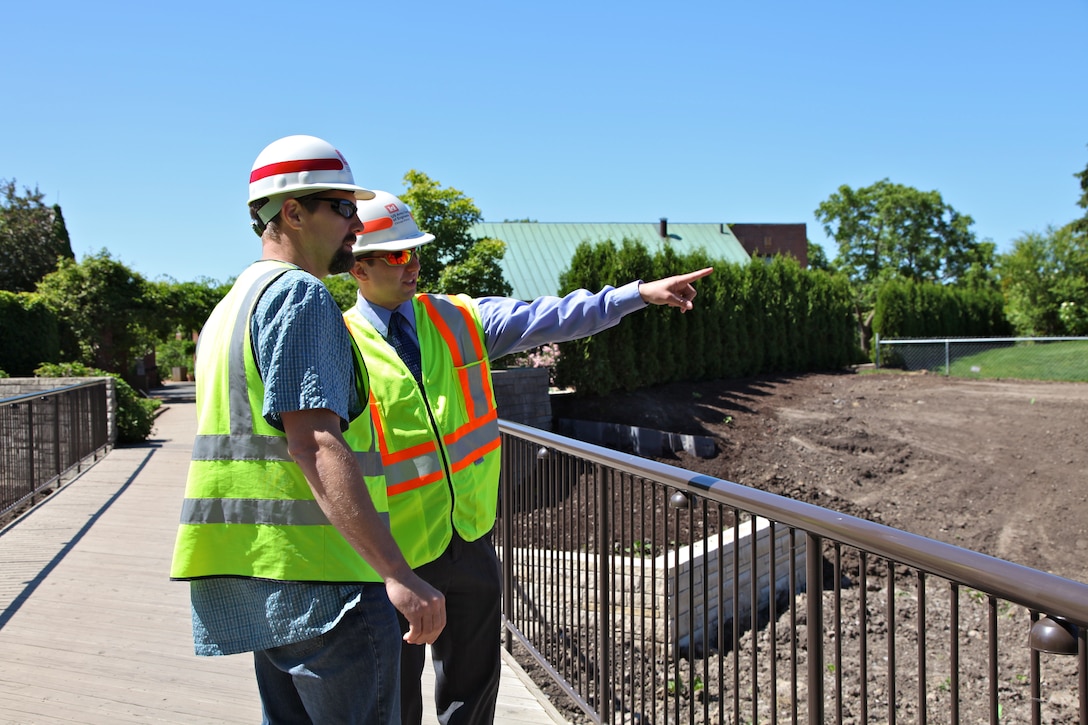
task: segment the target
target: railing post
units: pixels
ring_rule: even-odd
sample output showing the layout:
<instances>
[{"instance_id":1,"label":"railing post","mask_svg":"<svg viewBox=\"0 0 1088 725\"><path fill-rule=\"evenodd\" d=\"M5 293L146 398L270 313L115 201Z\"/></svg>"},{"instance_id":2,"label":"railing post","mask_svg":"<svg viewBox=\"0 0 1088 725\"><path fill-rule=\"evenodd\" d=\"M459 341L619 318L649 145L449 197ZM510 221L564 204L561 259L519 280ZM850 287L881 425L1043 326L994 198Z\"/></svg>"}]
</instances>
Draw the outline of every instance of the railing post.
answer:
<instances>
[{"instance_id":1,"label":"railing post","mask_svg":"<svg viewBox=\"0 0 1088 725\"><path fill-rule=\"evenodd\" d=\"M27 450L29 463L28 472L31 496L31 502L35 503L39 500L37 492L37 482L34 450L35 452L34 429L34 401L27 399L27 423L28 429L27 442L28 446Z\"/></svg>"},{"instance_id":2,"label":"railing post","mask_svg":"<svg viewBox=\"0 0 1088 725\"><path fill-rule=\"evenodd\" d=\"M824 721L823 640L823 623L822 591L823 583L822 548L822 537L808 532L806 536L806 575L807 659L808 725L822 725Z\"/></svg>"},{"instance_id":3,"label":"railing post","mask_svg":"<svg viewBox=\"0 0 1088 725\"><path fill-rule=\"evenodd\" d=\"M880 367L880 333L875 333L874 339L875 353L875 366L878 370Z\"/></svg>"},{"instance_id":4,"label":"railing post","mask_svg":"<svg viewBox=\"0 0 1088 725\"><path fill-rule=\"evenodd\" d=\"M57 478L58 488L60 483L61 474L63 470L61 458L60 429L60 396L56 394L53 398L54 405L53 408L54 430L54 460L55 464L54 468ZM70 392L67 397L71 398Z\"/></svg>"},{"instance_id":5,"label":"railing post","mask_svg":"<svg viewBox=\"0 0 1088 725\"><path fill-rule=\"evenodd\" d=\"M511 452L508 438L505 434L501 436L503 465L500 471L500 483L499 487L501 506L501 518L500 535L502 539L502 607L507 623L514 623L513 601L513 548L511 530L511 523L513 519L513 499L514 493L508 473L512 469ZM513 638L509 627L504 627L505 647L508 652L512 651Z\"/></svg>"},{"instance_id":6,"label":"railing post","mask_svg":"<svg viewBox=\"0 0 1088 725\"><path fill-rule=\"evenodd\" d=\"M598 691L600 695L598 710L602 723L611 723L613 714L612 673L610 658L613 634L611 604L611 529L610 525L611 503L609 496L609 483L612 475L607 475L603 467L598 465L596 479L598 483L597 491L599 518L598 535L599 539L598 554L599 558L598 599L601 616L599 624L598 681Z\"/></svg>"},{"instance_id":7,"label":"railing post","mask_svg":"<svg viewBox=\"0 0 1088 725\"><path fill-rule=\"evenodd\" d=\"M946 338L945 341L945 349L946 371L946 377L950 376L950 340Z\"/></svg>"},{"instance_id":8,"label":"railing post","mask_svg":"<svg viewBox=\"0 0 1088 725\"><path fill-rule=\"evenodd\" d=\"M1078 640L1078 670L1079 718L1081 725L1088 725L1088 628L1080 628Z\"/></svg>"}]
</instances>

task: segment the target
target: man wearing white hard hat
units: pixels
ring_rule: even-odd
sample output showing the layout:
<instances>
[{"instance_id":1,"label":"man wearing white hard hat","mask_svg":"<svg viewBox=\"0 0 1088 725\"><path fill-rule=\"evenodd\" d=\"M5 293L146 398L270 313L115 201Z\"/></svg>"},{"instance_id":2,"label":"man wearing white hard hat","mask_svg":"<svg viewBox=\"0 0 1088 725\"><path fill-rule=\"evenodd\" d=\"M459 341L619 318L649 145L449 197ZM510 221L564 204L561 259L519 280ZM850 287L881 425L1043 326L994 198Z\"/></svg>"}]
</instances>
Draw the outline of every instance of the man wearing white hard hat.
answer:
<instances>
[{"instance_id":1,"label":"man wearing white hard hat","mask_svg":"<svg viewBox=\"0 0 1088 725\"><path fill-rule=\"evenodd\" d=\"M374 198L374 193L356 184L344 156L327 142L311 136L290 136L272 143L259 154L250 174L250 212L262 244L262 258L244 270L208 319L200 335L196 360L198 424L170 577L190 582L195 651L206 656L252 652L265 723L345 723L394 725L400 721L398 683L401 631L396 610L411 623L403 640L423 645L434 641L445 624L444 596L413 572L390 534L384 496L371 487L378 455L353 455L342 434L353 418L369 419L364 410L370 395L365 368L346 331L339 310L320 278L353 266L352 246L363 227L356 213L357 201ZM377 450L364 434L356 437L363 449Z\"/></svg>"},{"instance_id":2,"label":"man wearing white hard hat","mask_svg":"<svg viewBox=\"0 0 1088 725\"><path fill-rule=\"evenodd\" d=\"M419 230L406 204L391 194L375 190L375 198L358 204L363 228L353 249L357 263L350 269L359 289L357 304L343 316L366 362L370 377L372 401L369 419L354 420L345 436L353 449L365 452L375 430L381 438L384 481L392 532L412 568L446 595L447 627L431 646L436 676L435 702L442 725L478 725L493 722L500 669L500 570L490 535L495 522L500 462L500 443L489 361L545 344L582 338L618 324L623 316L657 303L690 310L695 292L691 282L712 272L711 268L647 283L639 281L593 294L583 289L562 297L543 297L531 302L502 298L418 293L419 255L435 237ZM424 647L406 641L402 655L402 723L418 725L422 717L421 675L425 660Z\"/></svg>"}]
</instances>

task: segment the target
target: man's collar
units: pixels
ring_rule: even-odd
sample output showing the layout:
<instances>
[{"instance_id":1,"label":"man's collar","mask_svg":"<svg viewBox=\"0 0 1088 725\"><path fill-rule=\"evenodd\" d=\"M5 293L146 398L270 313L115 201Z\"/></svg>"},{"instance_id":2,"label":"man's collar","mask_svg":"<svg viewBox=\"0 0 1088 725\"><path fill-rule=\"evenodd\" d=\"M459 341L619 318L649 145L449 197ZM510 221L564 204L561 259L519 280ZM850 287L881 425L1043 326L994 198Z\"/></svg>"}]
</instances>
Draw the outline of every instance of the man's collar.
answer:
<instances>
[{"instance_id":1,"label":"man's collar","mask_svg":"<svg viewBox=\"0 0 1088 725\"><path fill-rule=\"evenodd\" d=\"M389 321L393 311L378 305L374 305L364 298L361 293L357 293L357 307L360 313L384 338L388 333ZM406 319L413 330L416 328L414 307L411 300L400 304L397 309Z\"/></svg>"}]
</instances>

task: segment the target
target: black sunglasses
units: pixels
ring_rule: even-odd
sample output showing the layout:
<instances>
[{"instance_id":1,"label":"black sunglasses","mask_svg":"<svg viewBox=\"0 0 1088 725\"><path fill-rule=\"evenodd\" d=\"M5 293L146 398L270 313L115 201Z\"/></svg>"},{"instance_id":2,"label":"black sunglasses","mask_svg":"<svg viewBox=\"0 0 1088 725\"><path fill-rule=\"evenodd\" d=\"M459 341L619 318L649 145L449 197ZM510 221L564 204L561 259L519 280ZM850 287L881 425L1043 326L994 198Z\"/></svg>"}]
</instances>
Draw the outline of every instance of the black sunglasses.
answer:
<instances>
[{"instance_id":1,"label":"black sunglasses","mask_svg":"<svg viewBox=\"0 0 1088 725\"><path fill-rule=\"evenodd\" d=\"M311 200L320 201L327 201L331 203L333 210L345 219L349 219L357 214L357 205L350 200L326 197L310 197Z\"/></svg>"}]
</instances>

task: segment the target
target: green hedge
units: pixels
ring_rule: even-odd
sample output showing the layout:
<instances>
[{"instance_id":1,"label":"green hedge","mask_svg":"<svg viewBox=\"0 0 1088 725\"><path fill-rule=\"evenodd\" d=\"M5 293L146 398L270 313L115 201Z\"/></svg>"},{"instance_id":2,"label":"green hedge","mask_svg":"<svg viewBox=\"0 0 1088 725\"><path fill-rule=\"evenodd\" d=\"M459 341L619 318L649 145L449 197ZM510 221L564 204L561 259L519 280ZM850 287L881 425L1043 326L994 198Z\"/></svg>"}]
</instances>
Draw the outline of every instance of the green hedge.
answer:
<instances>
[{"instance_id":1,"label":"green hedge","mask_svg":"<svg viewBox=\"0 0 1088 725\"><path fill-rule=\"evenodd\" d=\"M1004 298L999 292L950 287L928 282L916 282L905 278L892 280L882 285L877 294L873 322L873 331L882 338L998 337L1013 335L1013 329L1004 313Z\"/></svg>"},{"instance_id":2,"label":"green hedge","mask_svg":"<svg viewBox=\"0 0 1088 725\"><path fill-rule=\"evenodd\" d=\"M3 343L0 347L0 368L15 377L30 377L37 366L43 362L55 362L61 360L62 348L62 326L55 315L40 299L36 293L16 293L0 290L0 339Z\"/></svg>"},{"instance_id":3,"label":"green hedge","mask_svg":"<svg viewBox=\"0 0 1088 725\"><path fill-rule=\"evenodd\" d=\"M562 343L555 371L557 385L574 387L579 395L601 395L618 390L633 390L672 382L747 377L763 374L839 369L857 360L856 326L852 317L853 295L847 279L818 271L803 270L793 258L781 257L740 265L712 259L702 251L680 256L670 246L652 256L642 244L626 240L618 248L610 241L594 244L584 243L577 248L569 270L561 275L559 295L581 288L597 290L608 284L620 285L634 279L653 280L713 265L716 271L694 283L698 292L693 311L682 314L673 307L653 306L625 318L618 326L585 339Z\"/></svg>"}]
</instances>

